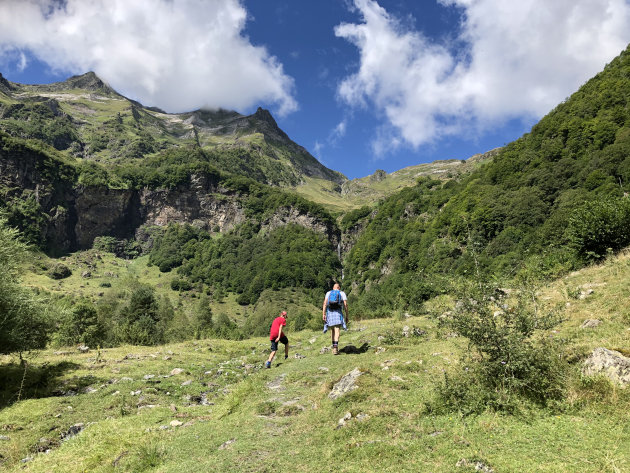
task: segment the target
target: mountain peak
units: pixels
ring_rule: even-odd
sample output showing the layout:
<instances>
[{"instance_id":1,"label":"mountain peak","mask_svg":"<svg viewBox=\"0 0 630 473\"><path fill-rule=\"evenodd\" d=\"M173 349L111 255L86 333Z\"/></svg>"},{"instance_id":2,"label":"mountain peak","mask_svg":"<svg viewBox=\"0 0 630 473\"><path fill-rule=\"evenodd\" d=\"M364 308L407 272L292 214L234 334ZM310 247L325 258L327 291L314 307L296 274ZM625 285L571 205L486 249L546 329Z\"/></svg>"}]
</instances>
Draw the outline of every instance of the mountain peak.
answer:
<instances>
[{"instance_id":1,"label":"mountain peak","mask_svg":"<svg viewBox=\"0 0 630 473\"><path fill-rule=\"evenodd\" d=\"M8 80L0 73L0 90L10 91L14 89L14 88Z\"/></svg>"},{"instance_id":2,"label":"mountain peak","mask_svg":"<svg viewBox=\"0 0 630 473\"><path fill-rule=\"evenodd\" d=\"M253 117L257 119L265 122L271 125L275 128L279 128L275 120L269 111L260 107L259 106Z\"/></svg>"},{"instance_id":3,"label":"mountain peak","mask_svg":"<svg viewBox=\"0 0 630 473\"><path fill-rule=\"evenodd\" d=\"M62 83L66 84L72 88L76 88L95 91L105 91L110 93L115 92L112 88L99 78L94 72L91 71L81 75L76 75L71 77Z\"/></svg>"}]
</instances>

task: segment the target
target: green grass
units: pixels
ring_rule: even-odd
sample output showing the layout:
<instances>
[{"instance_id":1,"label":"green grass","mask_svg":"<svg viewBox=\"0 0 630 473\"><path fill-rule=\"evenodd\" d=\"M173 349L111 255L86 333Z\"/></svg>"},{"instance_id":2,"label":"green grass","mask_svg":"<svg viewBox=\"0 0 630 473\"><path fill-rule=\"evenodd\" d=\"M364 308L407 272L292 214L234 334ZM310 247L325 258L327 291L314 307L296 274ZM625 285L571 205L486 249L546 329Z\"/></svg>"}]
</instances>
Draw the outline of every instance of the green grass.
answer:
<instances>
[{"instance_id":1,"label":"green grass","mask_svg":"<svg viewBox=\"0 0 630 473\"><path fill-rule=\"evenodd\" d=\"M581 360L593 347L630 347L630 322L624 301L630 282L630 256L622 255L613 261L575 273L540 290L543 303L563 307L564 322L548 335L568 339L567 351L574 354L574 375L569 385L567 399L554 409L526 411L521 417L488 413L464 418L456 413L437 415L428 408L444 372L454 369L468 344L462 338L450 338L436 324L436 318L451 302L443 296L427 305L428 315L401 319L351 321L349 332L342 332L340 346L369 344L371 348L362 354L320 355L320 349L330 343L329 335L311 331L288 333L292 346L289 361L277 357L271 370L261 368L269 350L266 337L234 342L210 339L156 347L122 347L84 354L46 350L29 359L34 375L37 366L61 366L33 396L33 378L24 391L34 398L16 401L16 392L0 413L0 427L9 440L0 440L0 451L7 471L50 472L158 471L162 472L233 471L338 471L342 472L385 471L473 472L474 468L454 467L459 460L480 461L499 472L620 472L630 470L630 391L599 381L582 381L577 374ZM356 390L332 402L327 396L333 384L356 366L363 372ZM566 288L591 284L595 291L584 299L569 298ZM68 441L59 441L60 434L80 421L86 428ZM1 358L0 374L13 367L14 376L21 377L16 358ZM428 331L426 336L405 338L400 335L404 324ZM578 328L582 321L595 316L605 323L593 330ZM78 389L78 395L50 397L47 389ZM43 437L53 444L50 453L33 453ZM343 428L336 427L347 411L353 415ZM173 368L182 368L185 373L169 376ZM96 392L80 392L91 386Z\"/></svg>"}]
</instances>

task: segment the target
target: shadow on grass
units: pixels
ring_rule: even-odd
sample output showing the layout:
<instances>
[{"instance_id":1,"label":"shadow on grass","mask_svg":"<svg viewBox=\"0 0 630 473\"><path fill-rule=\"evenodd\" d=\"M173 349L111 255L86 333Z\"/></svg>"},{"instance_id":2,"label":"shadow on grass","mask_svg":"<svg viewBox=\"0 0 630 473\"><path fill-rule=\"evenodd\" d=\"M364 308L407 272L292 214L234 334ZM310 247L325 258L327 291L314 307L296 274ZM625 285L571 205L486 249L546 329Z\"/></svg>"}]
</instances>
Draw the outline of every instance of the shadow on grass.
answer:
<instances>
[{"instance_id":1,"label":"shadow on grass","mask_svg":"<svg viewBox=\"0 0 630 473\"><path fill-rule=\"evenodd\" d=\"M58 385L55 381L59 377L66 372L77 369L81 365L71 362L64 361L54 364L45 363L40 365L34 365L28 364L26 368L22 365L17 363L12 363L4 365L0 365L0 409L7 407L19 400L49 397L59 394L55 392Z\"/></svg>"},{"instance_id":2,"label":"shadow on grass","mask_svg":"<svg viewBox=\"0 0 630 473\"><path fill-rule=\"evenodd\" d=\"M349 354L362 354L367 352L369 348L369 344L368 343L364 343L359 347L357 348L356 346L352 345L347 345L340 349L339 350L340 353Z\"/></svg>"}]
</instances>

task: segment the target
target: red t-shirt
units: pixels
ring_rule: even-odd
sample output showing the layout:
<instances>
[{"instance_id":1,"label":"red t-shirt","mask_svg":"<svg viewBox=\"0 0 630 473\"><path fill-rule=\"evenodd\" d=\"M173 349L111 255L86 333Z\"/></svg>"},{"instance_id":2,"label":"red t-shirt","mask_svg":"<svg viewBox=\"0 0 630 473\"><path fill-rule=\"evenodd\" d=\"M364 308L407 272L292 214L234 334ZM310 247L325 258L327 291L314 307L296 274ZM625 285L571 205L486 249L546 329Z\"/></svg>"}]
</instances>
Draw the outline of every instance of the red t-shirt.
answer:
<instances>
[{"instance_id":1,"label":"red t-shirt","mask_svg":"<svg viewBox=\"0 0 630 473\"><path fill-rule=\"evenodd\" d=\"M276 318L273 320L270 331L270 340L274 340L278 337L279 331L280 326L286 326L286 320L284 317L280 316Z\"/></svg>"}]
</instances>

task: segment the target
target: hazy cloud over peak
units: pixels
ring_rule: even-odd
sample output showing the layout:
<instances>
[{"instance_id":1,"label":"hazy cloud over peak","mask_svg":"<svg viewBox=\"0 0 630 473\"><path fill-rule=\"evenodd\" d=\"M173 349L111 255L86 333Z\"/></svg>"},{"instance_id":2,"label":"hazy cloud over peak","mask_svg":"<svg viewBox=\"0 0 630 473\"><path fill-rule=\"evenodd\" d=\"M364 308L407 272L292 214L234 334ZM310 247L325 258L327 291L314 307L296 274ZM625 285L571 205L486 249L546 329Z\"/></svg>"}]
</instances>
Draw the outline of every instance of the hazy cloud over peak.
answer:
<instances>
[{"instance_id":1,"label":"hazy cloud over peak","mask_svg":"<svg viewBox=\"0 0 630 473\"><path fill-rule=\"evenodd\" d=\"M452 135L477 134L506 119L540 117L571 93L625 48L630 38L630 4L625 0L527 0L512 3L502 0L439 0L445 8L460 8L462 16L459 35L455 44L437 44L418 31L411 30L381 7L375 0L354 0L354 5L362 18L361 23L344 23L335 27L335 34L355 45L361 54L358 70L339 84L338 95L342 101L357 107L371 106L385 117L372 148L378 155L405 144L415 147Z\"/></svg>"},{"instance_id":2,"label":"hazy cloud over peak","mask_svg":"<svg viewBox=\"0 0 630 473\"><path fill-rule=\"evenodd\" d=\"M1 0L0 5L0 55L9 55L26 50L54 69L71 73L81 73L92 70L117 90L148 105L155 105L170 111L183 111L203 107L240 109L264 102L277 104L279 114L286 114L298 109L293 95L294 81L283 72L282 64L263 47L253 46L243 34L247 13L238 0L69 0L62 2L51 0Z\"/></svg>"}]
</instances>

